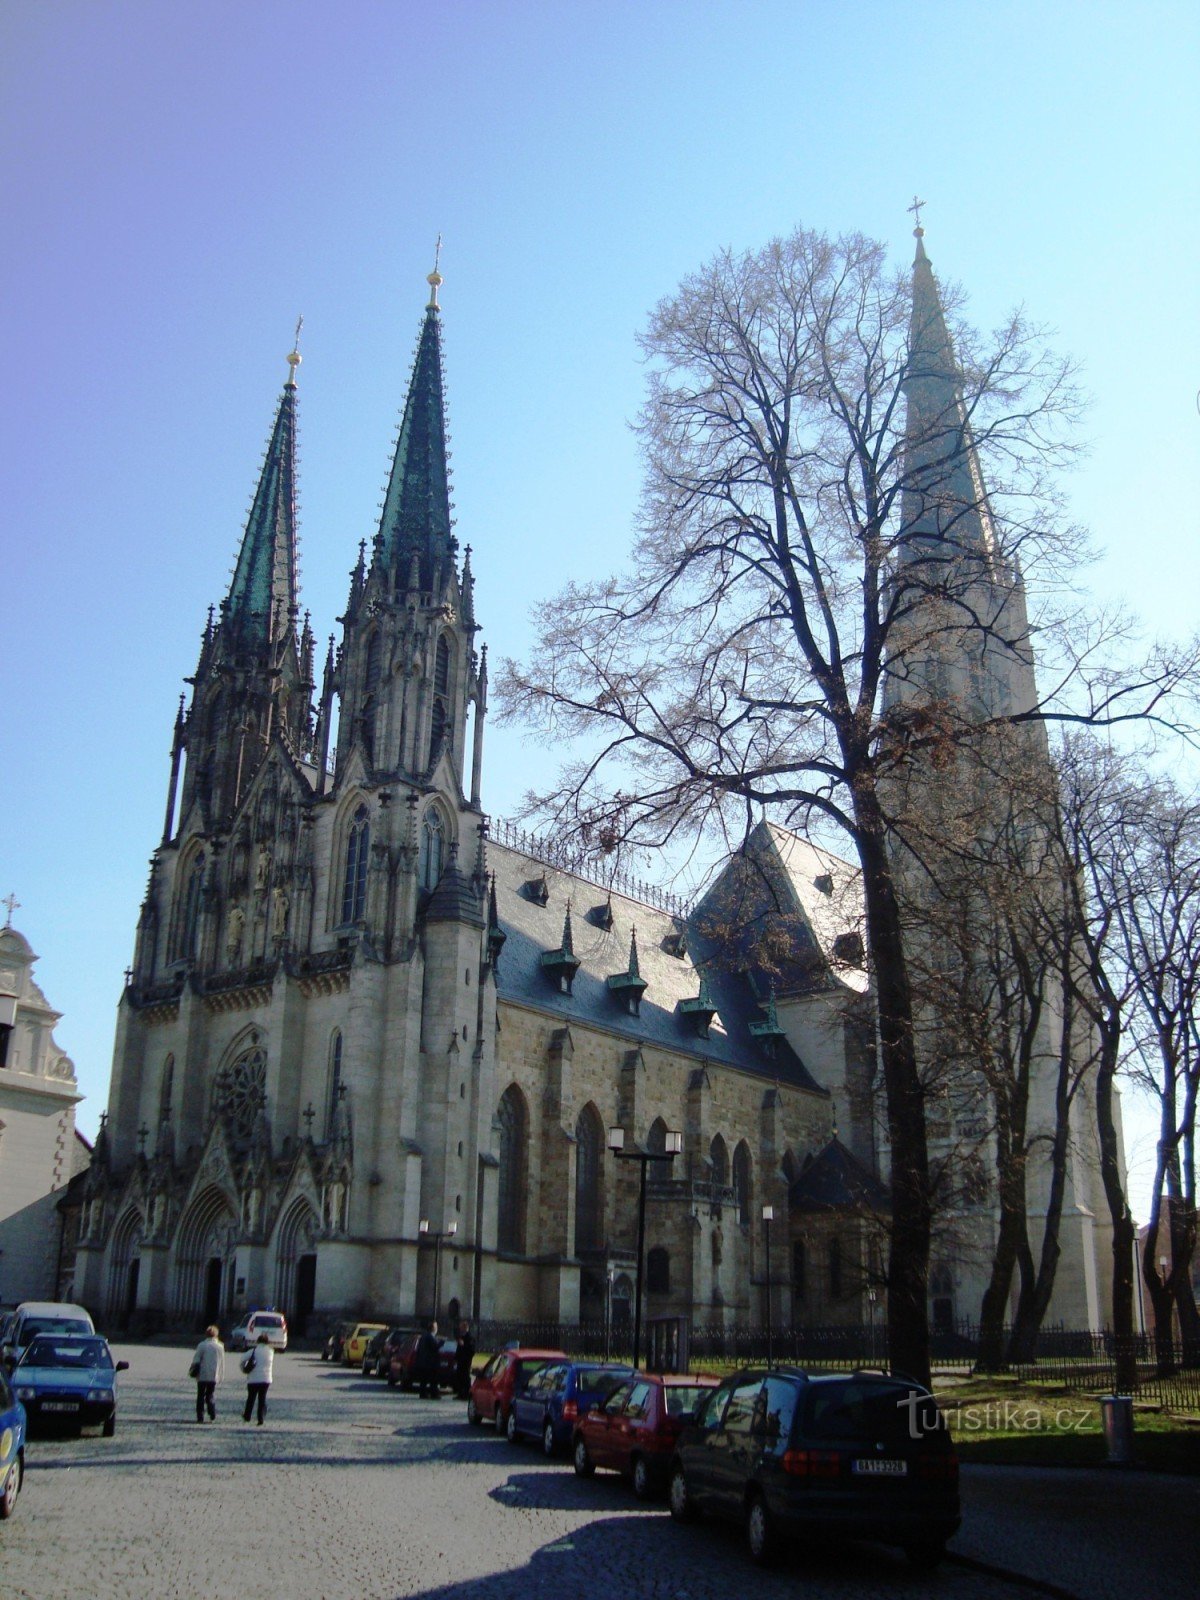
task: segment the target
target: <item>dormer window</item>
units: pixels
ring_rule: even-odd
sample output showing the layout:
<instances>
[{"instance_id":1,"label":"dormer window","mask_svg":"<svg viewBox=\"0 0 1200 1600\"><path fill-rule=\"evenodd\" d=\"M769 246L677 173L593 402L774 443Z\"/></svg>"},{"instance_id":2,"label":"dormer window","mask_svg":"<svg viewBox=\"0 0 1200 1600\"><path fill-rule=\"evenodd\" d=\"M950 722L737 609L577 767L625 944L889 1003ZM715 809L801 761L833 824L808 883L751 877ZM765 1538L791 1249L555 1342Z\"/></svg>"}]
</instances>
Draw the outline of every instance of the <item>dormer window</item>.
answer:
<instances>
[{"instance_id":1,"label":"dormer window","mask_svg":"<svg viewBox=\"0 0 1200 1600\"><path fill-rule=\"evenodd\" d=\"M524 894L527 899L536 904L544 906L549 902L549 885L544 874L538 878L529 880L524 885Z\"/></svg>"},{"instance_id":2,"label":"dormer window","mask_svg":"<svg viewBox=\"0 0 1200 1600\"><path fill-rule=\"evenodd\" d=\"M831 874L825 873L815 877L814 882L814 886L819 893L827 896L831 896L833 892L833 879Z\"/></svg>"},{"instance_id":3,"label":"dormer window","mask_svg":"<svg viewBox=\"0 0 1200 1600\"><path fill-rule=\"evenodd\" d=\"M839 934L833 942L833 955L835 960L850 967L861 968L865 965L865 953L862 935L856 931Z\"/></svg>"}]
</instances>

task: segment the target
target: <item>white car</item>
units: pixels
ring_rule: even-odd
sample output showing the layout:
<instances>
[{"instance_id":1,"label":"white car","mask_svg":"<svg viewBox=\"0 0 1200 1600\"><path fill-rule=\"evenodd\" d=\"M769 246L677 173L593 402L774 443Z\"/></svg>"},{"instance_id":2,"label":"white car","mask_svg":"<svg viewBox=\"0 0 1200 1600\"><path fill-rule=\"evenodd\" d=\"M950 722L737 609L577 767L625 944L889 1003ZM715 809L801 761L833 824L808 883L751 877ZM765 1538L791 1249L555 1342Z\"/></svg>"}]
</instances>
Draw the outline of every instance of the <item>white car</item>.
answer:
<instances>
[{"instance_id":1,"label":"white car","mask_svg":"<svg viewBox=\"0 0 1200 1600\"><path fill-rule=\"evenodd\" d=\"M244 1351L258 1343L261 1335L265 1333L271 1346L277 1351L286 1351L288 1342L288 1333L286 1319L283 1314L275 1311L256 1311L249 1314L245 1320L232 1329L227 1346L232 1351Z\"/></svg>"}]
</instances>

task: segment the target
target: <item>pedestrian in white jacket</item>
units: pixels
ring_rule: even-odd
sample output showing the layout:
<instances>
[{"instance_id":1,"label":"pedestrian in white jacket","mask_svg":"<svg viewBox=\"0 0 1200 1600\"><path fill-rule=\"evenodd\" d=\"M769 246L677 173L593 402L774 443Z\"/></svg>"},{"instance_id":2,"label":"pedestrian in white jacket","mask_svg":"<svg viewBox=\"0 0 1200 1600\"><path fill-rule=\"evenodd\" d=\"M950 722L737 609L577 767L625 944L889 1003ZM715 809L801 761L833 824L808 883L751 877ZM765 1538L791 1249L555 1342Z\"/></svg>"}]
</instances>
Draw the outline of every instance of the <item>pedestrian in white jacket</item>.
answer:
<instances>
[{"instance_id":1,"label":"pedestrian in white jacket","mask_svg":"<svg viewBox=\"0 0 1200 1600\"><path fill-rule=\"evenodd\" d=\"M242 1363L242 1368L248 1377L247 1395L242 1420L250 1423L253 1410L257 1402L257 1423L262 1426L265 1420L267 1391L272 1382L274 1351L265 1332L259 1335L258 1341Z\"/></svg>"},{"instance_id":2,"label":"pedestrian in white jacket","mask_svg":"<svg viewBox=\"0 0 1200 1600\"><path fill-rule=\"evenodd\" d=\"M210 1422L216 1420L215 1388L222 1381L224 1369L224 1347L220 1340L218 1326L211 1325L205 1329L205 1336L194 1352L191 1369L197 1385L196 1400L196 1422L203 1423L206 1412Z\"/></svg>"}]
</instances>

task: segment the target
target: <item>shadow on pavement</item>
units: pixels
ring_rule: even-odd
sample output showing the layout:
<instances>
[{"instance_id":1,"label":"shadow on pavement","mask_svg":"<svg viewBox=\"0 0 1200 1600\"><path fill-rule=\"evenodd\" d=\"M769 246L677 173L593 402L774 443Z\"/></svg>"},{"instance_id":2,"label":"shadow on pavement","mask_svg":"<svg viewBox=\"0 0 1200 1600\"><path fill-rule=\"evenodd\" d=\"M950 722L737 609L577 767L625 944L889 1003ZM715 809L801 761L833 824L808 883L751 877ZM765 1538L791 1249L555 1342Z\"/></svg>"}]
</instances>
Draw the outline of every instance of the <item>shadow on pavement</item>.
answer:
<instances>
[{"instance_id":1,"label":"shadow on pavement","mask_svg":"<svg viewBox=\"0 0 1200 1600\"><path fill-rule=\"evenodd\" d=\"M651 1597L753 1595L755 1600L795 1600L798 1581L820 1579L822 1594L857 1598L869 1589L913 1600L946 1593L945 1577L916 1573L899 1554L878 1546L852 1545L824 1550L786 1553L775 1568L765 1571L752 1567L736 1530L710 1524L683 1529L665 1517L636 1514L611 1517L585 1526L540 1548L524 1566L485 1577L436 1586L405 1597L409 1600L518 1600L524 1596L544 1596L559 1600L591 1600L606 1588L627 1600L647 1600ZM697 1568L703 1572L702 1588L695 1583Z\"/></svg>"},{"instance_id":2,"label":"shadow on pavement","mask_svg":"<svg viewBox=\"0 0 1200 1600\"><path fill-rule=\"evenodd\" d=\"M599 1491L613 1490L611 1496L604 1494L604 1500L611 1499L612 1509L625 1514L635 1510L639 1518L646 1513L665 1513L665 1501L641 1503L632 1499L632 1491L615 1475L606 1475L600 1480L581 1480L568 1471L515 1472L502 1484L489 1491L489 1497L499 1503L524 1510L535 1509L570 1510L591 1513L602 1503Z\"/></svg>"}]
</instances>

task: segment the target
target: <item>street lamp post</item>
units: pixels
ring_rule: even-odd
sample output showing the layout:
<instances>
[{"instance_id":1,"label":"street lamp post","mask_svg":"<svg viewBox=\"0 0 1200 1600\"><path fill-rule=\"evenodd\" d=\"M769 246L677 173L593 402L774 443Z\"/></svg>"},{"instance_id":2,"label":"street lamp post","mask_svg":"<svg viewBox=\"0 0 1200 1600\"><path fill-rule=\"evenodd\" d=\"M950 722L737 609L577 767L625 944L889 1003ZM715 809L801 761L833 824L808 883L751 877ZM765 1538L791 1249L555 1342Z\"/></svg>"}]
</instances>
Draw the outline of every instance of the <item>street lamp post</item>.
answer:
<instances>
[{"instance_id":1,"label":"street lamp post","mask_svg":"<svg viewBox=\"0 0 1200 1600\"><path fill-rule=\"evenodd\" d=\"M419 1221L419 1233L422 1237L434 1239L435 1245L435 1270L432 1318L437 1319L440 1297L440 1252L443 1239L455 1237L457 1230L457 1221L452 1221L445 1230L431 1230L428 1219L424 1218Z\"/></svg>"},{"instance_id":2,"label":"street lamp post","mask_svg":"<svg viewBox=\"0 0 1200 1600\"><path fill-rule=\"evenodd\" d=\"M766 1316L767 1350L767 1363L769 1368L772 1363L773 1351L772 1286L771 1278L770 1223L774 1220L773 1206L764 1203L761 1210L765 1239Z\"/></svg>"},{"instance_id":3,"label":"street lamp post","mask_svg":"<svg viewBox=\"0 0 1200 1600\"><path fill-rule=\"evenodd\" d=\"M641 1163L637 1245L637 1261L633 1353L632 1366L637 1369L640 1351L641 1316L643 1290L643 1269L647 1180L648 1165L652 1162L671 1162L682 1150L682 1132L667 1131L664 1138L664 1150L660 1152L637 1149L626 1150L624 1128L613 1127L609 1129L608 1146L611 1153L619 1159L635 1160Z\"/></svg>"}]
</instances>

